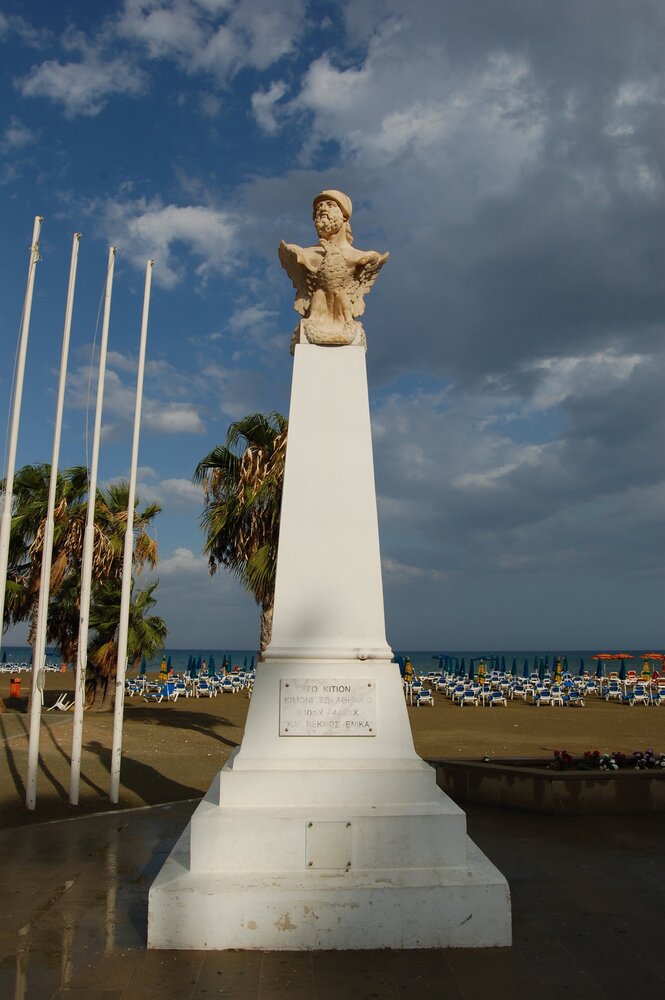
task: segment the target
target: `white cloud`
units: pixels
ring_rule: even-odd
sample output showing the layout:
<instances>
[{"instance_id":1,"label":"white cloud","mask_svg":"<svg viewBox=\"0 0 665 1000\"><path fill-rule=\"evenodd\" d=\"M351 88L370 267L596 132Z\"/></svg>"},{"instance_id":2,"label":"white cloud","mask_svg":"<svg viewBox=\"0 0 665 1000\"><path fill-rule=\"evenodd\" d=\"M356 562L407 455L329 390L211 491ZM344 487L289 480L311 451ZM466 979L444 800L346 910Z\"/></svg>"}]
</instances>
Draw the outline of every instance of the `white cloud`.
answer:
<instances>
[{"instance_id":1,"label":"white cloud","mask_svg":"<svg viewBox=\"0 0 665 1000\"><path fill-rule=\"evenodd\" d=\"M24 97L44 97L63 105L66 116L71 118L77 115L95 116L103 109L111 96L118 95L136 96L144 91L146 83L144 73L126 58L118 57L106 60L93 48L86 48L81 61L62 64L55 60L49 60L32 68L26 76L16 81L16 85Z\"/></svg>"},{"instance_id":2,"label":"white cloud","mask_svg":"<svg viewBox=\"0 0 665 1000\"><path fill-rule=\"evenodd\" d=\"M133 201L115 201L111 199L89 207L99 215L99 225L108 240L118 247L119 253L127 255L136 266L144 267L147 259L155 259L153 278L156 283L166 287L173 287L183 279L184 271L175 247L184 244L193 255L202 258L195 271L204 283L211 271L228 269L233 262L236 228L236 223L227 212L201 205L178 206L164 204L157 198L149 202L143 198Z\"/></svg>"},{"instance_id":3,"label":"white cloud","mask_svg":"<svg viewBox=\"0 0 665 1000\"><path fill-rule=\"evenodd\" d=\"M197 410L193 404L165 404L158 401L151 401L143 406L142 425L146 430L162 433L177 433L200 434L204 433L205 428Z\"/></svg>"},{"instance_id":4,"label":"white cloud","mask_svg":"<svg viewBox=\"0 0 665 1000\"><path fill-rule=\"evenodd\" d=\"M367 62L360 70L351 68L340 70L332 66L329 56L324 55L312 63L305 77L297 103L312 110L322 117L330 116L331 121L337 121L337 116L351 112L362 104L366 104L366 94L370 88L371 70Z\"/></svg>"},{"instance_id":5,"label":"white cloud","mask_svg":"<svg viewBox=\"0 0 665 1000\"><path fill-rule=\"evenodd\" d=\"M508 475L524 466L535 468L543 458L547 445L514 446L515 459L495 467L487 468L481 472L462 473L452 478L451 482L454 487L465 489L488 488L495 487Z\"/></svg>"},{"instance_id":6,"label":"white cloud","mask_svg":"<svg viewBox=\"0 0 665 1000\"><path fill-rule=\"evenodd\" d=\"M263 71L292 52L304 30L305 0L281 0L277 5L271 0L240 0L235 4L209 0L125 0L120 14L106 19L93 37L88 37L74 27L67 28L60 40L63 51L79 53L77 61L51 59L34 66L28 74L14 82L24 97L44 97L62 105L67 117L98 115L112 96L143 94L147 85L147 74L140 64L143 55L150 60L171 60L188 75L206 73L223 83L245 66ZM2 18L0 31L16 30L27 44L37 44L37 35L23 20ZM219 99L210 94L201 104L202 113L215 118L219 109Z\"/></svg>"},{"instance_id":7,"label":"white cloud","mask_svg":"<svg viewBox=\"0 0 665 1000\"><path fill-rule=\"evenodd\" d=\"M275 134L279 128L276 113L276 105L283 98L287 91L286 84L282 81L273 81L267 91L258 91L253 94L251 100L254 117L261 128L268 134Z\"/></svg>"},{"instance_id":8,"label":"white cloud","mask_svg":"<svg viewBox=\"0 0 665 1000\"><path fill-rule=\"evenodd\" d=\"M171 577L175 575L199 575L208 574L208 567L207 560L201 556L195 556L193 552L189 549L184 547L179 547L174 550L173 555L165 559L160 559L158 570L160 577Z\"/></svg>"},{"instance_id":9,"label":"white cloud","mask_svg":"<svg viewBox=\"0 0 665 1000\"><path fill-rule=\"evenodd\" d=\"M133 425L135 402L135 381L131 376L135 374L136 367L122 355L115 354L107 356L103 406L103 429L105 437L117 437L120 432L128 432ZM202 434L205 429L197 408L194 403L166 401L157 397L153 397L146 391L143 398L142 413L142 427L144 431L165 434ZM94 413L98 374L97 361L92 365L82 365L70 372L67 387L67 403L77 409L87 410ZM129 373L129 384L126 384L119 372Z\"/></svg>"},{"instance_id":10,"label":"white cloud","mask_svg":"<svg viewBox=\"0 0 665 1000\"><path fill-rule=\"evenodd\" d=\"M328 53L313 61L303 79L300 92L287 108L294 113L308 111L312 117L312 130L306 136L302 154L307 161L319 142L334 141L340 143L347 161L371 168L384 165L408 153L421 162L431 173L440 177L464 171L472 170L478 186L492 192L517 182L524 164L534 160L544 126L538 108L538 88L528 62L521 56L490 52L469 60L462 73L436 32L430 40L413 34L406 20L385 22L369 43L366 56L361 65L337 67Z\"/></svg>"},{"instance_id":11,"label":"white cloud","mask_svg":"<svg viewBox=\"0 0 665 1000\"><path fill-rule=\"evenodd\" d=\"M235 4L210 0L148 0L125 0L124 9L116 24L116 31L120 36L144 46L150 58L173 58L184 71L191 74L205 72L223 81L246 65L263 70L290 53L303 30L304 0L280 0L279 5L270 0L240 0Z\"/></svg>"},{"instance_id":12,"label":"white cloud","mask_svg":"<svg viewBox=\"0 0 665 1000\"><path fill-rule=\"evenodd\" d=\"M13 15L7 16L0 12L0 39L6 35L13 34L20 38L21 42L29 47L37 49L41 47L48 42L51 36L51 32L45 28L37 28L21 17L17 15Z\"/></svg>"},{"instance_id":13,"label":"white cloud","mask_svg":"<svg viewBox=\"0 0 665 1000\"><path fill-rule=\"evenodd\" d=\"M121 371L130 372L136 372L138 363L136 358L131 357L112 350L107 350L107 366Z\"/></svg>"},{"instance_id":14,"label":"white cloud","mask_svg":"<svg viewBox=\"0 0 665 1000\"><path fill-rule=\"evenodd\" d=\"M3 136L2 145L3 150L14 150L21 149L35 141L36 137L33 131L26 127L19 118L12 116Z\"/></svg>"},{"instance_id":15,"label":"white cloud","mask_svg":"<svg viewBox=\"0 0 665 1000\"><path fill-rule=\"evenodd\" d=\"M240 33L246 40L245 63L259 70L264 70L294 50L296 43L303 31L305 20L305 0L280 0L279 4L271 0L240 0L234 10L230 21L232 28Z\"/></svg>"},{"instance_id":16,"label":"white cloud","mask_svg":"<svg viewBox=\"0 0 665 1000\"><path fill-rule=\"evenodd\" d=\"M620 354L612 349L585 355L545 358L526 366L523 370L537 372L539 376L538 390L531 400L530 406L535 410L548 409L560 403L569 395L595 393L613 386L617 388L629 378L638 365L645 363L646 358L639 354Z\"/></svg>"},{"instance_id":17,"label":"white cloud","mask_svg":"<svg viewBox=\"0 0 665 1000\"><path fill-rule=\"evenodd\" d=\"M406 109L387 114L381 123L379 131L367 139L367 149L382 157L392 158L398 155L405 149L416 144L420 147L428 147L440 140L446 131L446 116L443 106L435 104L426 106L417 103ZM363 144L362 136L356 132L348 137L349 144L358 148Z\"/></svg>"},{"instance_id":18,"label":"white cloud","mask_svg":"<svg viewBox=\"0 0 665 1000\"><path fill-rule=\"evenodd\" d=\"M417 580L442 581L446 579L448 574L439 570L424 568L422 566L406 564L384 556L381 561L382 569L384 573L387 577L406 582Z\"/></svg>"},{"instance_id":19,"label":"white cloud","mask_svg":"<svg viewBox=\"0 0 665 1000\"><path fill-rule=\"evenodd\" d=\"M180 478L162 480L159 485L160 493L162 497L166 497L181 506L201 508L203 500L203 495L201 487L196 485L189 480Z\"/></svg>"},{"instance_id":20,"label":"white cloud","mask_svg":"<svg viewBox=\"0 0 665 1000\"><path fill-rule=\"evenodd\" d=\"M233 333L240 333L263 327L268 319L278 315L278 311L270 310L255 305L237 310L234 312L229 321L229 327Z\"/></svg>"},{"instance_id":21,"label":"white cloud","mask_svg":"<svg viewBox=\"0 0 665 1000\"><path fill-rule=\"evenodd\" d=\"M199 19L200 13L195 4L183 2L165 3L141 0L125 0L124 9L117 23L117 30L120 35L144 45L151 59L173 55L184 54L188 55L202 46L204 42L204 31Z\"/></svg>"},{"instance_id":22,"label":"white cloud","mask_svg":"<svg viewBox=\"0 0 665 1000\"><path fill-rule=\"evenodd\" d=\"M201 112L205 118L216 119L220 114L222 103L217 95L210 93L202 93L199 100Z\"/></svg>"}]
</instances>

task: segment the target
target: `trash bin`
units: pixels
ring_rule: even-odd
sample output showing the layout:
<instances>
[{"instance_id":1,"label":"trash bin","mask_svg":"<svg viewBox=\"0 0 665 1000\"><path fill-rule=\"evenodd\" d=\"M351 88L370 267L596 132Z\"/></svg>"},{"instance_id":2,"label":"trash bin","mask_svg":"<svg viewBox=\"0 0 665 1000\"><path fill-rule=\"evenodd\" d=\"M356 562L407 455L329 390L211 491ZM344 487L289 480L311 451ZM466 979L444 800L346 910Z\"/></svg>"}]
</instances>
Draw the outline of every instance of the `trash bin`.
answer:
<instances>
[{"instance_id":1,"label":"trash bin","mask_svg":"<svg viewBox=\"0 0 665 1000\"><path fill-rule=\"evenodd\" d=\"M12 698L20 698L21 678L16 677L12 677L10 681L10 687L9 696Z\"/></svg>"}]
</instances>

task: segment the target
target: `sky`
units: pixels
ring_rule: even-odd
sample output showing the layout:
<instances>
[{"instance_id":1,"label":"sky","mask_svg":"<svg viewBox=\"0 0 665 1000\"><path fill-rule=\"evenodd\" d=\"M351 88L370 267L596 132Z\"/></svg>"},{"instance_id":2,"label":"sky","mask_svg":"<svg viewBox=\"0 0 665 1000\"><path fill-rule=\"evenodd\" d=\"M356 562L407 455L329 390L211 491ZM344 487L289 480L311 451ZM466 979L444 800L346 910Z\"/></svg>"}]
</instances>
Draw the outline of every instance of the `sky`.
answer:
<instances>
[{"instance_id":1,"label":"sky","mask_svg":"<svg viewBox=\"0 0 665 1000\"><path fill-rule=\"evenodd\" d=\"M294 290L276 258L278 242L314 243L310 202L319 191L333 187L352 197L355 246L392 254L366 301L367 356L388 641L397 649L573 649L662 646L665 582L664 95L665 8L659 0L252 0L61 0L5 0L0 10L0 211L0 304L2 441L7 433L13 361L19 332L34 215L43 215L16 466L50 460L72 233L82 232L60 466L86 463L91 441L107 248L117 246L99 474L101 484L128 475L145 266L154 257L138 491L143 501L158 499L159 602L172 647L253 648L258 642L258 608L225 571L210 577L203 551L201 492L191 481L196 463L225 437L229 423L253 411L288 413Z\"/></svg>"}]
</instances>

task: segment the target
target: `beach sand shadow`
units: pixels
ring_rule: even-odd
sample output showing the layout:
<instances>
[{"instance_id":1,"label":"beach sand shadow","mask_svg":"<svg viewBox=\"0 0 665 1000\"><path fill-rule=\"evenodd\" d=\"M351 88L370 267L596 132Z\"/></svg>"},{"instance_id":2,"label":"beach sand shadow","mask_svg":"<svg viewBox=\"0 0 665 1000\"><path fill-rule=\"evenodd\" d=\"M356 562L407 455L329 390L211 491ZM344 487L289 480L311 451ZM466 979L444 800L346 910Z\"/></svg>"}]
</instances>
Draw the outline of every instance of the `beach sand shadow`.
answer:
<instances>
[{"instance_id":1,"label":"beach sand shadow","mask_svg":"<svg viewBox=\"0 0 665 1000\"><path fill-rule=\"evenodd\" d=\"M147 805L192 798L201 798L201 789L183 784L165 776L156 769L123 754L120 775L121 785L133 792ZM109 773L111 769L111 750L97 741L92 741L85 745L86 751L96 755Z\"/></svg>"},{"instance_id":2,"label":"beach sand shadow","mask_svg":"<svg viewBox=\"0 0 665 1000\"><path fill-rule=\"evenodd\" d=\"M4 723L2 714L0 714L0 733L5 745L5 752L8 769L17 792L21 799L25 798L26 791L24 782L20 774L16 763L15 756L10 745L10 740L14 734L8 734L7 729Z\"/></svg>"},{"instance_id":3,"label":"beach sand shadow","mask_svg":"<svg viewBox=\"0 0 665 1000\"><path fill-rule=\"evenodd\" d=\"M68 767L71 767L71 756L60 746L53 733L49 725L43 725L43 730L45 730L55 749L63 759ZM81 770L80 773L80 781L88 786L102 798L106 797L105 790L98 785ZM46 774L46 770L40 756L40 765ZM61 787L64 797L68 799L68 793Z\"/></svg>"},{"instance_id":4,"label":"beach sand shadow","mask_svg":"<svg viewBox=\"0 0 665 1000\"><path fill-rule=\"evenodd\" d=\"M170 712L168 707L155 706L138 709L133 714L133 718L144 720L151 724L181 730L188 730L208 737L233 749L239 746L239 742L225 737L215 730L220 726L225 726L231 728L238 728L236 724L225 718L209 713L176 708Z\"/></svg>"}]
</instances>

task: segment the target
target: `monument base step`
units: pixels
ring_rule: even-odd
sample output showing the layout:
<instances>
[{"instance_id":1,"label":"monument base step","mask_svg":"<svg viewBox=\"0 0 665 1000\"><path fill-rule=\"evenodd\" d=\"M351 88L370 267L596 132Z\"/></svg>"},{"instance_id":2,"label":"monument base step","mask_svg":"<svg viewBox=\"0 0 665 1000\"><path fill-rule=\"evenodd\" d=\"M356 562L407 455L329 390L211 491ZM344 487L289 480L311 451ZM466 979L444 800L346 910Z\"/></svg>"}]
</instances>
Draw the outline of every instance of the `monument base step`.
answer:
<instances>
[{"instance_id":1,"label":"monument base step","mask_svg":"<svg viewBox=\"0 0 665 1000\"><path fill-rule=\"evenodd\" d=\"M509 890L505 878L468 837L465 867L322 870L295 872L190 872L190 829L188 825L151 888L149 900L148 947L153 949L332 950L390 948L394 949L509 946L511 942L511 911ZM412 845L422 861L427 844Z\"/></svg>"},{"instance_id":2,"label":"monument base step","mask_svg":"<svg viewBox=\"0 0 665 1000\"><path fill-rule=\"evenodd\" d=\"M282 873L193 873L189 871L189 826L181 837L150 890L148 917L148 947L221 951L230 949L280 951L337 950L372 948L478 948L511 945L510 896L505 878L467 837L467 868L408 868L367 871Z\"/></svg>"}]
</instances>

